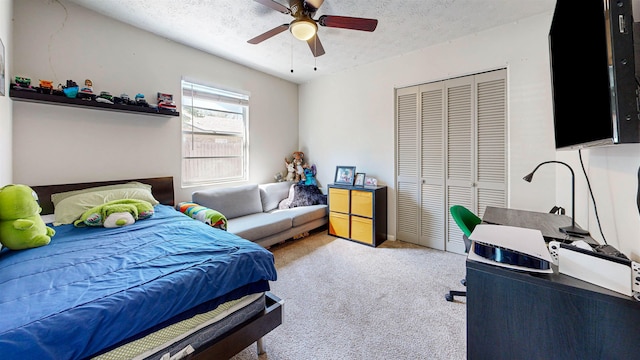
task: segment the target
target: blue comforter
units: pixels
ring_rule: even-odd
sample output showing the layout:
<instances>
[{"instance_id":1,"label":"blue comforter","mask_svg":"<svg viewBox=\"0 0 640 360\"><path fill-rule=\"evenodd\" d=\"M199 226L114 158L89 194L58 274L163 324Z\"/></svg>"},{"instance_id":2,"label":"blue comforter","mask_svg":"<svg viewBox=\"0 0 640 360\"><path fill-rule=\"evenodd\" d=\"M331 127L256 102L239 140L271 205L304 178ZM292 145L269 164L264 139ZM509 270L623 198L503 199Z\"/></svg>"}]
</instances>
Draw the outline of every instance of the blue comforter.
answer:
<instances>
[{"instance_id":1,"label":"blue comforter","mask_svg":"<svg viewBox=\"0 0 640 360\"><path fill-rule=\"evenodd\" d=\"M192 219L168 206L156 205L154 217L120 228L76 228L71 225L56 226L56 234L48 246L18 251L3 250L0 254L0 354L3 359L78 359L86 357L139 333L209 300L220 297L247 284L263 281L275 281L277 277L272 253L252 242Z\"/></svg>"}]
</instances>

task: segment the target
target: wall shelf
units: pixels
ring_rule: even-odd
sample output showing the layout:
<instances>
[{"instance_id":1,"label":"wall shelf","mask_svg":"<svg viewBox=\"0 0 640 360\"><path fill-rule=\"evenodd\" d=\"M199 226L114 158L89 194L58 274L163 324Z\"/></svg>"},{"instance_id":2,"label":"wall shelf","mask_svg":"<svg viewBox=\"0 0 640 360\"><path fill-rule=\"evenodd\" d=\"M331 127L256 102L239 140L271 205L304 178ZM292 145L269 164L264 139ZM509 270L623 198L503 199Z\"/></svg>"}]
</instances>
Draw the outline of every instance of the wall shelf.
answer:
<instances>
[{"instance_id":1,"label":"wall shelf","mask_svg":"<svg viewBox=\"0 0 640 360\"><path fill-rule=\"evenodd\" d=\"M43 94L35 92L20 90L16 90L12 88L10 91L10 96L13 100L31 102L77 107L120 112L137 113L158 116L179 116L179 112L163 109L158 109L147 107L133 105L115 104L109 104L92 101L84 100L77 98L68 98L64 96L57 95Z\"/></svg>"}]
</instances>

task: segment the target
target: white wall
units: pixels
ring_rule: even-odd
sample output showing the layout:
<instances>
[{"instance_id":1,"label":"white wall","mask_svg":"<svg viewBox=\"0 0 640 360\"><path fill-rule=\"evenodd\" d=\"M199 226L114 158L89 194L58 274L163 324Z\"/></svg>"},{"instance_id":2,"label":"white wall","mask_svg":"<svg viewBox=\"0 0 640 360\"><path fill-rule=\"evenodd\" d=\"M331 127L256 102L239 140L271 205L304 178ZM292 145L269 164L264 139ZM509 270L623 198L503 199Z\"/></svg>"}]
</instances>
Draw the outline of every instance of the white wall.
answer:
<instances>
[{"instance_id":1,"label":"white wall","mask_svg":"<svg viewBox=\"0 0 640 360\"><path fill-rule=\"evenodd\" d=\"M582 150L582 157L595 200L597 212L606 242L612 245L636 261L640 261L640 211L637 204L637 195L639 184L638 173L640 166L640 144L623 144ZM580 163L578 151L572 151L567 153L558 152L558 160L565 161L570 164L576 173L576 186L578 195L576 201L576 216L578 223L590 229L591 236L603 243L595 211L588 193L588 187ZM559 199L564 199L566 204L570 200L568 192L570 181L570 176L566 170L562 177L558 176L557 189ZM585 221L585 211L578 211L578 198L589 203L588 219ZM566 190L561 193L561 187Z\"/></svg>"},{"instance_id":2,"label":"white wall","mask_svg":"<svg viewBox=\"0 0 640 360\"><path fill-rule=\"evenodd\" d=\"M92 79L95 92L106 90L117 96L123 92L133 96L140 91L150 102L158 92L172 93L179 107L181 78L185 77L229 89L250 92L250 182L271 182L276 172L286 170L283 158L298 149L298 128L297 85L173 42L106 17L65 1L32 0L14 2L14 43L12 76L28 76L35 84L40 79L53 80L56 85L70 79L80 84L87 78ZM179 117L161 117L13 101L13 182L35 185L173 175L176 186L176 201L190 200L190 195L195 188L181 189L181 121Z\"/></svg>"},{"instance_id":3,"label":"white wall","mask_svg":"<svg viewBox=\"0 0 640 360\"><path fill-rule=\"evenodd\" d=\"M378 178L379 182L389 186L389 234L394 238L396 223L394 172L394 89L501 68L508 69L508 177L509 207L513 208L545 212L555 205L563 206L571 214L570 173L565 167L548 165L537 172L533 183L528 183L521 179L543 161L555 159L568 162L576 173L576 223L591 231L594 238L601 239L576 151L556 152L554 144L548 42L548 34L552 13L548 13L421 50L323 78L300 86L299 96L300 112L300 142L302 149L313 154L319 168L318 181L323 185L333 182L335 165L355 165L359 171ZM640 154L639 147L634 144L607 149L582 150L594 192L607 241L625 253L640 258L640 216L634 203Z\"/></svg>"},{"instance_id":4,"label":"white wall","mask_svg":"<svg viewBox=\"0 0 640 360\"><path fill-rule=\"evenodd\" d=\"M0 186L12 183L12 110L11 101L8 95L9 90L11 62L10 56L12 52L11 47L13 42L11 28L12 0L0 0L0 39L4 46L4 59L5 83L4 92L5 96L0 96Z\"/></svg>"}]
</instances>

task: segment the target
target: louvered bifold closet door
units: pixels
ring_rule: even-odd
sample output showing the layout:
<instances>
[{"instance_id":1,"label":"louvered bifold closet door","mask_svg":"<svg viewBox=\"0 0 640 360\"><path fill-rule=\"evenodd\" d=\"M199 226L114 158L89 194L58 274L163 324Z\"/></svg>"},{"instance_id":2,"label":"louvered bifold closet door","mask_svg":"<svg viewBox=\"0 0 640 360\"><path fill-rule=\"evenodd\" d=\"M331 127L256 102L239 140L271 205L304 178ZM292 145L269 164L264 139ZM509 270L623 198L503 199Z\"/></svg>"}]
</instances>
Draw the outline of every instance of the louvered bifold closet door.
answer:
<instances>
[{"instance_id":1,"label":"louvered bifold closet door","mask_svg":"<svg viewBox=\"0 0 640 360\"><path fill-rule=\"evenodd\" d=\"M482 218L486 206L506 207L506 113L506 71L504 69L452 80L446 81L447 105L446 109L447 125L446 133L447 143L447 192L446 196L447 208L457 204L465 206ZM465 250L461 231L451 216L448 216L446 250L463 254Z\"/></svg>"},{"instance_id":2,"label":"louvered bifold closet door","mask_svg":"<svg viewBox=\"0 0 640 360\"><path fill-rule=\"evenodd\" d=\"M507 173L506 142L507 131L506 126L507 107L506 94L506 69L475 75L477 98L477 151L476 212L481 218L487 206L502 207L507 207L506 177Z\"/></svg>"},{"instance_id":3,"label":"louvered bifold closet door","mask_svg":"<svg viewBox=\"0 0 640 360\"><path fill-rule=\"evenodd\" d=\"M425 246L445 251L445 221L447 214L445 207L444 168L445 159L444 154L444 81L420 86L421 114L421 195L420 239L419 244Z\"/></svg>"},{"instance_id":4,"label":"louvered bifold closet door","mask_svg":"<svg viewBox=\"0 0 640 360\"><path fill-rule=\"evenodd\" d=\"M473 75L472 76L445 81L446 105L446 121L447 125L446 134L447 165L446 172L446 196L447 208L453 205L462 205L473 211L474 207L474 193L473 189L475 148L474 113L474 96ZM447 251L464 254L465 249L461 231L451 216L447 215L447 241L445 245Z\"/></svg>"},{"instance_id":5,"label":"louvered bifold closet door","mask_svg":"<svg viewBox=\"0 0 640 360\"><path fill-rule=\"evenodd\" d=\"M506 69L405 88L396 90L396 233L397 239L437 249L464 254L465 248L461 231L448 212L451 205L463 205L482 217L486 206L506 207L506 116L507 112L506 91Z\"/></svg>"},{"instance_id":6,"label":"louvered bifold closet door","mask_svg":"<svg viewBox=\"0 0 640 360\"><path fill-rule=\"evenodd\" d=\"M415 243L419 243L419 191L420 185L418 161L419 157L419 120L419 86L396 89L396 200L396 235L397 239Z\"/></svg>"}]
</instances>

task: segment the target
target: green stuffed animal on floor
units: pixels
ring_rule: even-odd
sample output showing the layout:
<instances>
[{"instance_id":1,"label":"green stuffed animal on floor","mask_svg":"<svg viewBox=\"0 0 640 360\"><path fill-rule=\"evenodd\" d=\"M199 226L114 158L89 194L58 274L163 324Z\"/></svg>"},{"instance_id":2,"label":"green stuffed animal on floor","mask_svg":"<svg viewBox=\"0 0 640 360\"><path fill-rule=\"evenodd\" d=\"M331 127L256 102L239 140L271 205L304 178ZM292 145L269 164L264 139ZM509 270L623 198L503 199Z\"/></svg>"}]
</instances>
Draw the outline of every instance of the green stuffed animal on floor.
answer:
<instances>
[{"instance_id":1,"label":"green stuffed animal on floor","mask_svg":"<svg viewBox=\"0 0 640 360\"><path fill-rule=\"evenodd\" d=\"M55 230L45 225L40 215L42 210L39 205L37 195L29 186L17 184L11 184L0 188L0 242L4 246L12 250L18 250L38 247L46 245L50 243L51 237L55 235Z\"/></svg>"},{"instance_id":2,"label":"green stuffed animal on floor","mask_svg":"<svg viewBox=\"0 0 640 360\"><path fill-rule=\"evenodd\" d=\"M132 199L121 199L112 201L99 205L84 212L78 220L74 221L74 225L77 227L89 226L110 228L119 227L132 224L136 221L151 217L154 213L153 205L147 201Z\"/></svg>"}]
</instances>

